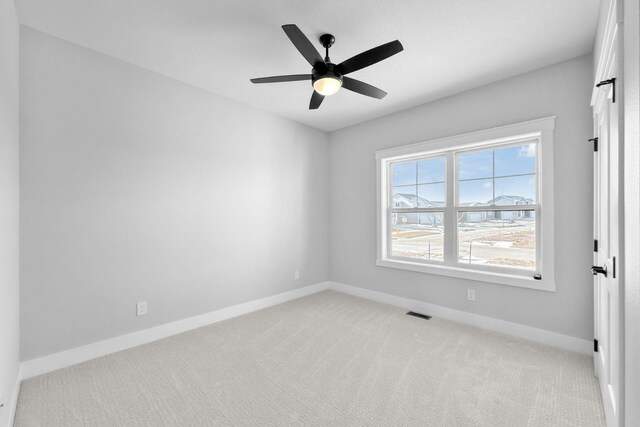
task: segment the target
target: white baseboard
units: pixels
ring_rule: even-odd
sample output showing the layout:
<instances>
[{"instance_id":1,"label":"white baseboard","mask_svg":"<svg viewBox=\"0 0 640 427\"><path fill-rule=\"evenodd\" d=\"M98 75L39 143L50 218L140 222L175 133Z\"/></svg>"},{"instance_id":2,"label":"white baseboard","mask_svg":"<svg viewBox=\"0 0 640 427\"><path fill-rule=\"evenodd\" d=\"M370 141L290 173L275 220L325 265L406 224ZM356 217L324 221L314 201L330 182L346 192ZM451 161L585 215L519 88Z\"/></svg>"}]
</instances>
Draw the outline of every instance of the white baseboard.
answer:
<instances>
[{"instance_id":1,"label":"white baseboard","mask_svg":"<svg viewBox=\"0 0 640 427\"><path fill-rule=\"evenodd\" d=\"M20 381L26 379L130 348L245 314L328 289L436 316L549 345L588 355L592 355L592 345L590 341L553 332L432 304L425 302L374 291L337 282L322 282L316 284L203 314L79 347L34 359L22 362L12 408L15 411Z\"/></svg>"},{"instance_id":2,"label":"white baseboard","mask_svg":"<svg viewBox=\"0 0 640 427\"><path fill-rule=\"evenodd\" d=\"M329 282L329 288L336 291L395 306L418 312L440 317L451 320L525 339L584 354L592 355L593 349L593 343L587 340L566 335L542 329L527 326L502 320L432 304L421 301L388 294L336 282Z\"/></svg>"},{"instance_id":3,"label":"white baseboard","mask_svg":"<svg viewBox=\"0 0 640 427\"><path fill-rule=\"evenodd\" d=\"M22 379L26 379L130 348L134 347L191 330L238 316L262 309L325 290L329 288L329 281L315 284L233 306L143 330L78 347L38 358L22 362Z\"/></svg>"},{"instance_id":4,"label":"white baseboard","mask_svg":"<svg viewBox=\"0 0 640 427\"><path fill-rule=\"evenodd\" d=\"M20 385L22 380L21 365L18 368L16 380L10 401L8 411L9 409L8 418L8 422L7 427L13 427L14 425L17 407Z\"/></svg>"}]
</instances>

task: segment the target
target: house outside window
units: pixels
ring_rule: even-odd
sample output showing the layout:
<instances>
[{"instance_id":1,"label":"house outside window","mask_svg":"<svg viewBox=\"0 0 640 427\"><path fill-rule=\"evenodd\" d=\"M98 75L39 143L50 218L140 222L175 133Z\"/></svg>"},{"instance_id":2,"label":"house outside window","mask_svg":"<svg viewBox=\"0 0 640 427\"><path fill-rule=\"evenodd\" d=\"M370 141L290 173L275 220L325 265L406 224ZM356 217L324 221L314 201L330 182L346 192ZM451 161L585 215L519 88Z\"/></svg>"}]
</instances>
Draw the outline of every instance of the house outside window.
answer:
<instances>
[{"instance_id":1,"label":"house outside window","mask_svg":"<svg viewBox=\"0 0 640 427\"><path fill-rule=\"evenodd\" d=\"M545 290L555 290L553 256L553 133L555 117L528 122L380 151L376 153L378 165L378 246L377 265L421 272Z\"/></svg>"}]
</instances>

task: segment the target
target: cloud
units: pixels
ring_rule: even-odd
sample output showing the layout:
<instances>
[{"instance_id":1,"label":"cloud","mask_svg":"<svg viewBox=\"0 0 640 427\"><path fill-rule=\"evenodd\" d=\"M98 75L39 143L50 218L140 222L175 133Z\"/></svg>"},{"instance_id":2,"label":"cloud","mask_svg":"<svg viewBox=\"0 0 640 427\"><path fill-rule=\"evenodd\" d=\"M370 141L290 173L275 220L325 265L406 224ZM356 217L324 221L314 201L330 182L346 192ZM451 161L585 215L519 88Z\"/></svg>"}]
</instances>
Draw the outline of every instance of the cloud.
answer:
<instances>
[{"instance_id":1,"label":"cloud","mask_svg":"<svg viewBox=\"0 0 640 427\"><path fill-rule=\"evenodd\" d=\"M531 144L523 145L520 150L519 152L519 156L522 157L535 157L536 155L536 144Z\"/></svg>"},{"instance_id":2,"label":"cloud","mask_svg":"<svg viewBox=\"0 0 640 427\"><path fill-rule=\"evenodd\" d=\"M486 188L490 188L492 187L492 183L491 182L487 182L483 184L483 187Z\"/></svg>"}]
</instances>

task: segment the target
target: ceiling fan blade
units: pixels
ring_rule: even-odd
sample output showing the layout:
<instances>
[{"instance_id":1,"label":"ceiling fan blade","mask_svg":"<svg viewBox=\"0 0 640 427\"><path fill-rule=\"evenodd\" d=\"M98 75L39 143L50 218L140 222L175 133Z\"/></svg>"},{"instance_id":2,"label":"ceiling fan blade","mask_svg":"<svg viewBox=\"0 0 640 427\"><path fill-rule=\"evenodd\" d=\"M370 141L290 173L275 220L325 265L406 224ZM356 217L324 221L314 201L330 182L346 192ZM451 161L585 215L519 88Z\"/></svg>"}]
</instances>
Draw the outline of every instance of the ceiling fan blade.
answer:
<instances>
[{"instance_id":1,"label":"ceiling fan blade","mask_svg":"<svg viewBox=\"0 0 640 427\"><path fill-rule=\"evenodd\" d=\"M256 84L259 83L275 83L296 81L311 80L312 77L311 74L297 74L295 75L286 75L276 76L257 78L250 79L252 83Z\"/></svg>"},{"instance_id":2,"label":"ceiling fan blade","mask_svg":"<svg viewBox=\"0 0 640 427\"><path fill-rule=\"evenodd\" d=\"M312 94L311 101L310 99L309 109L312 110L318 109L325 97L314 90Z\"/></svg>"},{"instance_id":3,"label":"ceiling fan blade","mask_svg":"<svg viewBox=\"0 0 640 427\"><path fill-rule=\"evenodd\" d=\"M342 87L346 89L350 90L363 95L375 98L380 99L384 98L388 93L378 88L358 80L344 76L343 81Z\"/></svg>"},{"instance_id":4,"label":"ceiling fan blade","mask_svg":"<svg viewBox=\"0 0 640 427\"><path fill-rule=\"evenodd\" d=\"M343 75L359 70L388 58L402 51L403 51L403 45L397 40L376 47L354 56L337 65L336 70Z\"/></svg>"},{"instance_id":5,"label":"ceiling fan blade","mask_svg":"<svg viewBox=\"0 0 640 427\"><path fill-rule=\"evenodd\" d=\"M281 26L293 44L309 63L313 67L317 69L319 67L322 69L326 67L324 60L310 41L295 24L288 24Z\"/></svg>"}]
</instances>

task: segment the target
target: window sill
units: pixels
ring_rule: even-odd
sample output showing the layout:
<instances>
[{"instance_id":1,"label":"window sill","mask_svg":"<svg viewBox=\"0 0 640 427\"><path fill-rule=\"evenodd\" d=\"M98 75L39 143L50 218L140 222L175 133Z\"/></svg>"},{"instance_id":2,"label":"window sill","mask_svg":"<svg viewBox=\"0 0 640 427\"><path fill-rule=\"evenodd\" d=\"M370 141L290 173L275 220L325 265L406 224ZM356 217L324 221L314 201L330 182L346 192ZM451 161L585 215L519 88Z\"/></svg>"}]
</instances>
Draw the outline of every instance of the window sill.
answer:
<instances>
[{"instance_id":1,"label":"window sill","mask_svg":"<svg viewBox=\"0 0 640 427\"><path fill-rule=\"evenodd\" d=\"M548 279L536 280L531 277L510 274L506 274L461 268L441 265L425 264L407 261L384 259L379 259L375 262L377 266L411 271L430 274L445 276L492 283L533 289L554 292L556 289L554 281Z\"/></svg>"}]
</instances>

